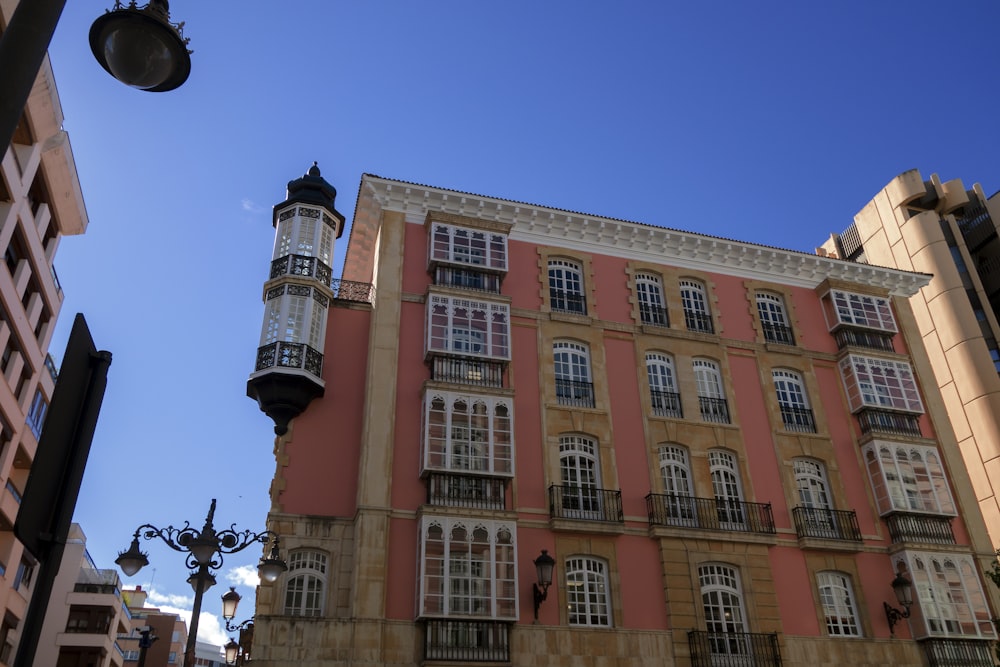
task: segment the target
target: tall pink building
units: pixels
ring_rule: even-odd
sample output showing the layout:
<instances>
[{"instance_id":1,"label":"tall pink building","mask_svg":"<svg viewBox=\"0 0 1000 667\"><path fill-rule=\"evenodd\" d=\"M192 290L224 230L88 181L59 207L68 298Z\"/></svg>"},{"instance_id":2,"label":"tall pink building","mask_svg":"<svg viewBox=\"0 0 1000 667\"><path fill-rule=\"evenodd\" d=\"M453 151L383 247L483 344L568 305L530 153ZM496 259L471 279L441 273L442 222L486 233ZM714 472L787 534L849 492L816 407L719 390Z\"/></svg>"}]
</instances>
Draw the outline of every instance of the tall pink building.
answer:
<instances>
[{"instance_id":1,"label":"tall pink building","mask_svg":"<svg viewBox=\"0 0 1000 667\"><path fill-rule=\"evenodd\" d=\"M993 552L936 385L907 300L931 277L659 227L364 175L350 230L342 279L332 279L332 254L346 219L335 208L335 191L314 166L273 210L276 230L260 345L247 391L277 423L270 523L288 552L289 572L259 590L253 658L262 667L495 663L501 665L990 665L996 591L983 582Z\"/></svg>"}]
</instances>

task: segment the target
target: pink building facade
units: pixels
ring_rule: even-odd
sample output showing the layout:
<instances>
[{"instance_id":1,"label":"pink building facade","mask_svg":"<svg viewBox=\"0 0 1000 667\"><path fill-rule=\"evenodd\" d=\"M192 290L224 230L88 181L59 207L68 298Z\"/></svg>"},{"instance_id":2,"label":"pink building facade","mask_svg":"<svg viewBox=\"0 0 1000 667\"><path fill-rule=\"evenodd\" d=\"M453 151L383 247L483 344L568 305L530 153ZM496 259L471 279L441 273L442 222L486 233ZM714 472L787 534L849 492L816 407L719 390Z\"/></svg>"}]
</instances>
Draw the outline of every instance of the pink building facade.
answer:
<instances>
[{"instance_id":1,"label":"pink building facade","mask_svg":"<svg viewBox=\"0 0 1000 667\"><path fill-rule=\"evenodd\" d=\"M276 422L276 466L269 523L288 551L290 570L259 592L253 658L264 666L363 664L544 664L603 665L992 664L994 592L982 574L992 561L988 539L935 384L924 382L929 365L907 301L930 276L364 175L349 237L342 280L331 280L332 247L345 229L332 188L313 167L275 208L276 236L257 363L247 391ZM901 606L891 584L906 581L915 602ZM537 566L552 558L551 583Z\"/></svg>"}]
</instances>

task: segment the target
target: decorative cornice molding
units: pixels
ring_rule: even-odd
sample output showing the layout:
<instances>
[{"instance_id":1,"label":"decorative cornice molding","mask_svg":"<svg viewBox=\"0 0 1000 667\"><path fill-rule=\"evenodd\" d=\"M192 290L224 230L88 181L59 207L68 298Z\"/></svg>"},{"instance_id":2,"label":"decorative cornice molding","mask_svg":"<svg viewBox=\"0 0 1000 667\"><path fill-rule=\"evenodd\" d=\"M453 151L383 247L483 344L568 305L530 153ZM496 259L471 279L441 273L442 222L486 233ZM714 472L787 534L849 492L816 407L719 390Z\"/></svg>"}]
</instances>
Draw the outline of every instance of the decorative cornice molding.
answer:
<instances>
[{"instance_id":1,"label":"decorative cornice molding","mask_svg":"<svg viewBox=\"0 0 1000 667\"><path fill-rule=\"evenodd\" d=\"M930 275L818 256L811 254L640 223L591 215L388 179L367 174L362 177L361 197L371 197L382 209L403 213L409 223L424 224L428 213L434 211L512 225L511 239L540 245L563 247L590 253L611 255L629 259L810 288L814 288L828 278L888 290L891 294L910 297L931 280Z\"/></svg>"}]
</instances>

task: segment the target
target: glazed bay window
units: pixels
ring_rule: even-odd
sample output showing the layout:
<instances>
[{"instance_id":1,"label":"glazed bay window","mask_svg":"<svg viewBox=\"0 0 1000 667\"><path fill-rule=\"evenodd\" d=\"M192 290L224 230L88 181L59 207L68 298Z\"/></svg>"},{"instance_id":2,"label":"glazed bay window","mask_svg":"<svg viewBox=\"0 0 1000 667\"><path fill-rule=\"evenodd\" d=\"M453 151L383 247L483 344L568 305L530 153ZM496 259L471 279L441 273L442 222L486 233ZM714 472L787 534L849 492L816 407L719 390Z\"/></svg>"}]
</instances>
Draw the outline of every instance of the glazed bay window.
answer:
<instances>
[{"instance_id":1,"label":"glazed bay window","mask_svg":"<svg viewBox=\"0 0 1000 667\"><path fill-rule=\"evenodd\" d=\"M428 321L427 339L428 353L441 352L463 356L509 360L509 305L436 294L429 294L428 299Z\"/></svg>"},{"instance_id":2,"label":"glazed bay window","mask_svg":"<svg viewBox=\"0 0 1000 667\"><path fill-rule=\"evenodd\" d=\"M514 621L517 616L517 592L515 530L513 525L500 521L432 516L426 516L422 519L420 546L419 616L426 618L483 618Z\"/></svg>"},{"instance_id":3,"label":"glazed bay window","mask_svg":"<svg viewBox=\"0 0 1000 667\"><path fill-rule=\"evenodd\" d=\"M834 290L830 294L836 315L838 324L879 330L885 332L894 333L898 331L894 318L889 300L885 298Z\"/></svg>"},{"instance_id":4,"label":"glazed bay window","mask_svg":"<svg viewBox=\"0 0 1000 667\"><path fill-rule=\"evenodd\" d=\"M957 513L937 447L874 441L865 446L862 451L880 514L885 515L894 511L913 512L953 516Z\"/></svg>"},{"instance_id":5,"label":"glazed bay window","mask_svg":"<svg viewBox=\"0 0 1000 667\"><path fill-rule=\"evenodd\" d=\"M913 413L923 413L924 409L919 394L911 366L905 362L850 354L840 362L841 372L852 412L858 412L867 408L881 409Z\"/></svg>"},{"instance_id":6,"label":"glazed bay window","mask_svg":"<svg viewBox=\"0 0 1000 667\"><path fill-rule=\"evenodd\" d=\"M513 472L513 444L512 405L508 398L471 395L439 391L432 391L425 396L423 469L430 470L511 476Z\"/></svg>"},{"instance_id":7,"label":"glazed bay window","mask_svg":"<svg viewBox=\"0 0 1000 667\"><path fill-rule=\"evenodd\" d=\"M507 272L507 235L475 229L469 229L457 226L435 222L432 226L430 248L430 259L432 263L440 262L473 266L499 272Z\"/></svg>"},{"instance_id":8,"label":"glazed bay window","mask_svg":"<svg viewBox=\"0 0 1000 667\"><path fill-rule=\"evenodd\" d=\"M996 636L976 565L971 555L964 554L912 551L903 551L893 557L894 570L905 563L907 576L912 580L914 602L910 624L916 638L992 639Z\"/></svg>"}]
</instances>

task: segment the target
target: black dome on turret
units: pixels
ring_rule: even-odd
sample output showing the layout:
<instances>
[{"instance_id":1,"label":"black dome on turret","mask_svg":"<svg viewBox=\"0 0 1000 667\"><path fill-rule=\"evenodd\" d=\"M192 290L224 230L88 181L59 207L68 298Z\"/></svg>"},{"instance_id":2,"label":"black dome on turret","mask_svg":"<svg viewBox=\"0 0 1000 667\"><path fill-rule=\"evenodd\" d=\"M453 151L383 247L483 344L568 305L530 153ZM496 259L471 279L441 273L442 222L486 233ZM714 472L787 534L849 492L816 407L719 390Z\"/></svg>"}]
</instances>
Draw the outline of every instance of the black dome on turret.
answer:
<instances>
[{"instance_id":1,"label":"black dome on turret","mask_svg":"<svg viewBox=\"0 0 1000 667\"><path fill-rule=\"evenodd\" d=\"M322 177L317 162L314 162L305 175L288 183L286 200L274 206L272 224L276 227L278 220L278 212L291 204L298 203L322 206L338 220L338 239L343 232L345 218L335 208L336 189Z\"/></svg>"}]
</instances>

